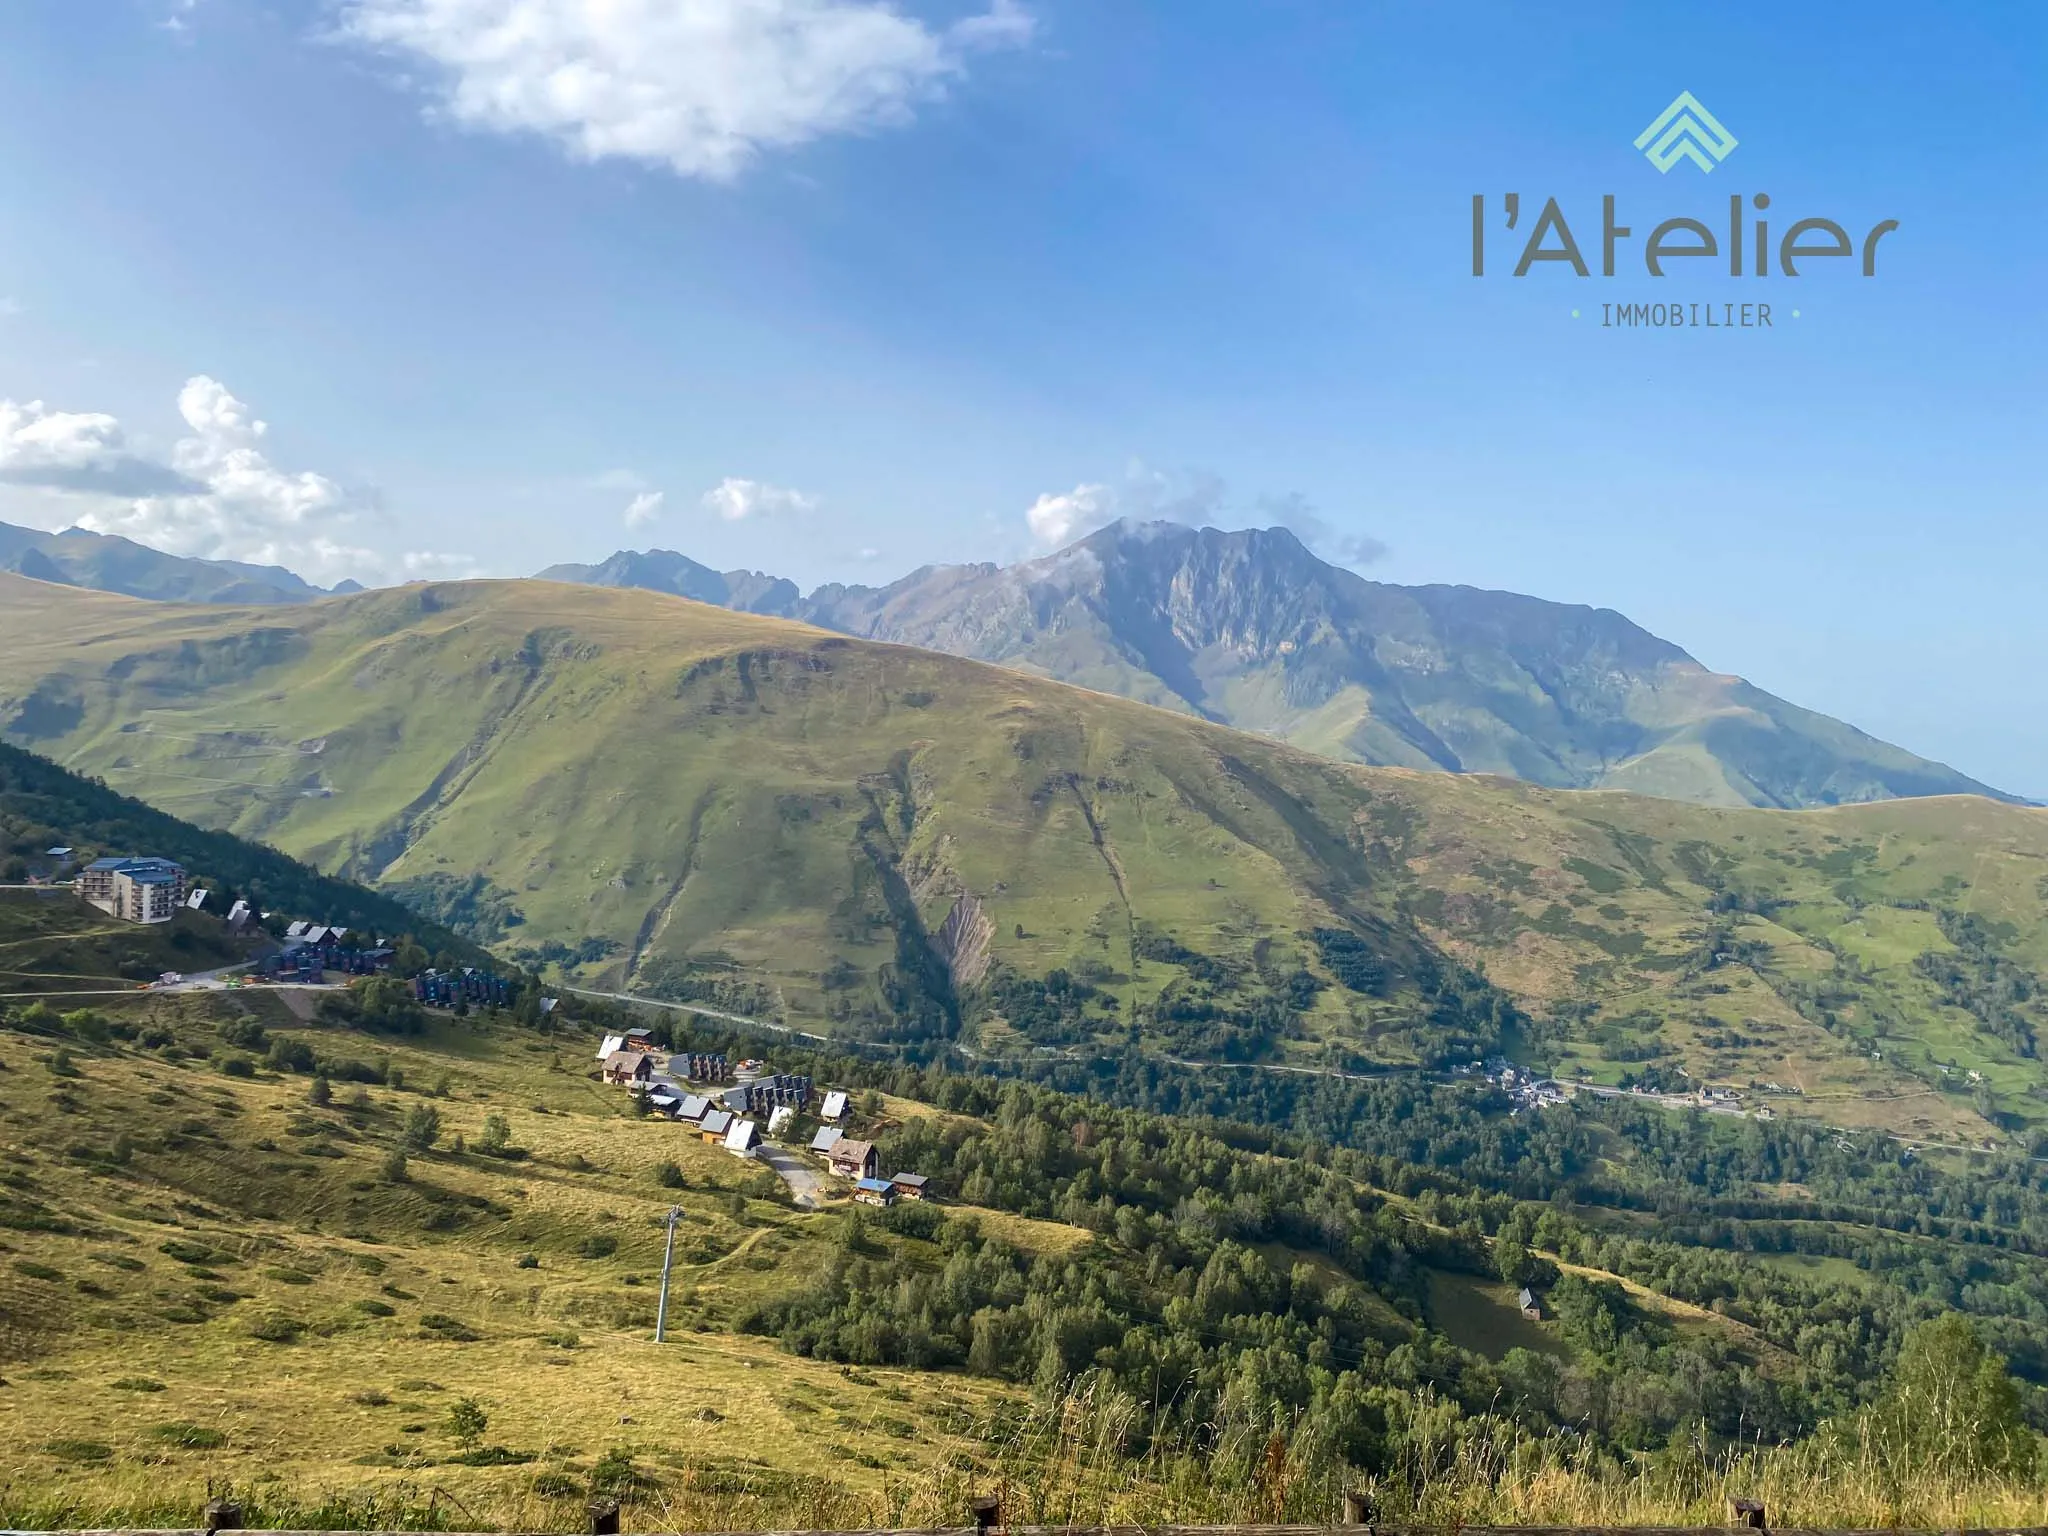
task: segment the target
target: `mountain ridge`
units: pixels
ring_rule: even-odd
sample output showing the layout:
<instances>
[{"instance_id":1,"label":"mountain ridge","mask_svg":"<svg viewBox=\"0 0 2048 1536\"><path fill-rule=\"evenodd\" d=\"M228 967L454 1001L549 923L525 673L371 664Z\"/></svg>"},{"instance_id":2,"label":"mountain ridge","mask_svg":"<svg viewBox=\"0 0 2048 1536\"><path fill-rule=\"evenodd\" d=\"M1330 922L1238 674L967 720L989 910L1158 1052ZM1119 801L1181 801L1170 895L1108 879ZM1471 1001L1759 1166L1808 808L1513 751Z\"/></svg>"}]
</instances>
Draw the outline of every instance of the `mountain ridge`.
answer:
<instances>
[{"instance_id":1,"label":"mountain ridge","mask_svg":"<svg viewBox=\"0 0 2048 1536\"><path fill-rule=\"evenodd\" d=\"M176 556L126 538L73 527L54 533L0 523L0 569L32 579L149 600L241 604L301 603L362 590L359 584L347 580L330 589L317 587L282 566Z\"/></svg>"},{"instance_id":2,"label":"mountain ridge","mask_svg":"<svg viewBox=\"0 0 2048 1536\"><path fill-rule=\"evenodd\" d=\"M644 582L632 551L596 566L552 567L542 578L643 586L856 635L990 661L1288 740L1338 760L1459 772L1494 772L1560 788L1614 787L1704 803L1797 807L1949 792L2018 798L1704 665L1614 610L1456 584L1383 584L1320 560L1285 528L1227 531L1165 523L1115 523L1047 557L1014 565L924 566L884 588L828 584L807 595L759 573L713 573L691 561L692 581ZM744 603L719 596L741 574L752 579Z\"/></svg>"},{"instance_id":3,"label":"mountain ridge","mask_svg":"<svg viewBox=\"0 0 2048 1536\"><path fill-rule=\"evenodd\" d=\"M826 583L806 595L790 580L755 570L716 571L674 550L618 551L601 563L552 565L537 578L587 586L651 590L739 612L798 620L830 631L1000 664L1273 737L1342 761L1460 773L1489 772L1565 789L1611 787L1699 803L1793 808L1952 792L2020 798L1706 666L1614 610L1456 584L1383 584L1319 559L1286 528L1232 530L1118 521L1048 556L1015 564L926 565L883 587ZM54 536L0 524L0 569L48 582L154 600L284 606L330 596L282 568L169 556L122 538L73 529Z\"/></svg>"}]
</instances>

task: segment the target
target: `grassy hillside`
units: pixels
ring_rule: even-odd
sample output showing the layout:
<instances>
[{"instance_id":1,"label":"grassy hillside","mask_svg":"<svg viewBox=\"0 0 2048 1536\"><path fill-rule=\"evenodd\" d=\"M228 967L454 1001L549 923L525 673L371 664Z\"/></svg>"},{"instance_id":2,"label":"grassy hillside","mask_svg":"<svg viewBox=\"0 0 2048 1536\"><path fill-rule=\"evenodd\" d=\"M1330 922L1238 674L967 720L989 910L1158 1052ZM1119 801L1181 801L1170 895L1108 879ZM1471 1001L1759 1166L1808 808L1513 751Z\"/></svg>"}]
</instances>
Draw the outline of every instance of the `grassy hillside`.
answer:
<instances>
[{"instance_id":1,"label":"grassy hillside","mask_svg":"<svg viewBox=\"0 0 2048 1536\"><path fill-rule=\"evenodd\" d=\"M1974 1142L2043 1118L2039 974L2048 966L2048 813L1959 796L1801 813L1719 809L1333 762L1165 711L926 651L876 645L654 594L518 582L428 585L272 610L174 608L13 581L0 604L0 717L7 735L189 819L264 839L326 870L373 882L506 951L565 964L586 979L868 1040L958 1037L986 1054L1040 1049L1343 1068L1440 1064L1498 1048L1606 1083L1734 1086L1752 1109L1888 1127L1924 1141Z\"/></svg>"},{"instance_id":2,"label":"grassy hillside","mask_svg":"<svg viewBox=\"0 0 2048 1536\"><path fill-rule=\"evenodd\" d=\"M0 1325L7 1417L33 1434L0 1487L9 1523L75 1523L113 1508L142 1521L190 1522L209 1478L235 1480L275 1512L315 1510L329 1494L356 1498L359 1524L417 1522L429 1482L458 1508L529 1529L576 1520L593 1481L726 1508L832 1511L878 1496L885 1480L930 1473L1015 1393L966 1379L907 1398L902 1371L856 1372L780 1355L770 1341L735 1334L735 1317L833 1261L838 1215L798 1213L777 1197L779 1181L666 1125L635 1119L583 1072L589 1049L439 1026L424 1037L384 1042L307 1029L272 996L152 998L107 1013L122 1032L105 1048L0 1033L5 1139ZM330 1105L309 1105L307 1075L220 1076L214 1064L264 1021L275 1039L307 1041L335 1077ZM668 1348L650 1343L665 1210L685 1210ZM440 1115L438 1143L393 1172L407 1114L426 1106ZM462 1153L496 1111L516 1124L516 1157ZM489 1418L480 1456L449 1427L452 1404L479 1399Z\"/></svg>"},{"instance_id":3,"label":"grassy hillside","mask_svg":"<svg viewBox=\"0 0 2048 1536\"><path fill-rule=\"evenodd\" d=\"M230 965L249 956L250 944L228 938L223 923L199 914L180 913L169 924L142 926L116 921L68 892L0 890L0 997L114 989L151 982L167 971L194 972Z\"/></svg>"},{"instance_id":4,"label":"grassy hillside","mask_svg":"<svg viewBox=\"0 0 2048 1536\"><path fill-rule=\"evenodd\" d=\"M465 960L482 958L472 945L390 897L314 869L270 847L189 823L70 771L47 759L0 741L0 884L19 884L32 875L51 876L105 854L166 856L184 865L197 885L212 892L201 917L177 919L170 936L218 936L218 923L240 897L259 912L275 909L279 924L296 917L389 935L412 934L434 951ZM47 850L61 846L73 850L68 861L52 861ZM156 942L130 928L138 943ZM158 969L198 969L191 964Z\"/></svg>"},{"instance_id":5,"label":"grassy hillside","mask_svg":"<svg viewBox=\"0 0 2048 1536\"><path fill-rule=\"evenodd\" d=\"M741 1529L958 1522L969 1494L1004 1488L1012 1519L1329 1519L1339 1487L1369 1487L1390 1514L1432 1519L1712 1521L1726 1491L1765 1492L1787 1520L1858 1525L2037 1522L2040 1486L1972 1438L1901 1442L1890 1482L1854 1436L1882 1434L1902 1339L1947 1307L1945 1275L1972 1274L1963 1309L2026 1373L2013 1407L2038 1416L2048 1339L2025 1300L2042 1281L2048 1214L2038 1179L2002 1170L2000 1230L1888 1235L1847 1223L1781 1221L1794 1202L1851 1193L1898 1210L1987 1210L1988 1186L1751 1127L1764 1165L1737 1172L1750 1217L1637 1233L1625 1205L1498 1194L1493 1170L1569 1162L1600 1128L1571 1109L1539 1137L1496 1119L1484 1154L1434 1168L948 1075L785 1056L857 1091L857 1130L880 1138L888 1166L928 1169L940 1202L886 1213L794 1208L773 1176L663 1121L638 1117L590 1076L591 1032L537 1033L489 1016L377 1037L257 993L134 997L88 1015L0 1013L0 1413L17 1432L0 1511L9 1526L176 1525L221 1485L267 1526L578 1529L592 1492L624 1496L631 1529ZM667 1345L651 1341L664 1214L682 1209ZM1676 1125L1668 1161L1641 1169L1639 1191L1654 1199L1696 1151ZM1454 1113L1444 1100L1373 1129L1421 1134ZM1549 1316L1530 1324L1504 1299L1522 1282L1540 1287ZM1754 1244L1786 1250L1788 1263L1754 1263ZM1927 1449L1971 1457L1945 1473Z\"/></svg>"}]
</instances>

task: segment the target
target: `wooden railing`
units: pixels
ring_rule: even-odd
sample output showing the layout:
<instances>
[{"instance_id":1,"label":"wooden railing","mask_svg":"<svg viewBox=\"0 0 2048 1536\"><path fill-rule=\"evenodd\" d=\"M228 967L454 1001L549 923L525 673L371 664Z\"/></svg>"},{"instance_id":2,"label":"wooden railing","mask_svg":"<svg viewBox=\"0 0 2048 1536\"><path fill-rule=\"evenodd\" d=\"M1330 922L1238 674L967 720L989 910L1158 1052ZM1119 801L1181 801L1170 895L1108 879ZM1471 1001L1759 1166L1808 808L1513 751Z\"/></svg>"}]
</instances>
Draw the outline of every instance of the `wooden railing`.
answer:
<instances>
[{"instance_id":1,"label":"wooden railing","mask_svg":"<svg viewBox=\"0 0 2048 1536\"><path fill-rule=\"evenodd\" d=\"M1744 1529L1765 1529L1744 1519L1730 1525L1709 1527L1671 1526L1429 1526L1408 1524L1169 1526L1107 1526L979 1525L837 1532L802 1531L690 1533L694 1536L1727 1536ZM1799 1527L1770 1527L1775 1536L2048 1536L2048 1527L1998 1527L1913 1531L1900 1529L1860 1530ZM90 1530L36 1533L32 1536L218 1536L226 1527L186 1529ZM303 1532L277 1531L262 1536L417 1536L401 1532ZM556 1533L465 1533L469 1536L560 1536ZM26 1536L30 1533L6 1532L0 1536Z\"/></svg>"},{"instance_id":2,"label":"wooden railing","mask_svg":"<svg viewBox=\"0 0 2048 1536\"><path fill-rule=\"evenodd\" d=\"M1948 1528L1937 1530L1768 1527L1763 1503L1742 1497L1729 1500L1729 1523L1723 1526L1485 1525L1446 1526L1376 1521L1370 1501L1353 1492L1343 1498L1345 1521L1335 1524L1101 1526L1002 1524L1000 1501L992 1496L973 1499L968 1511L973 1523L961 1526L833 1531L688 1532L686 1536L1730 1536L1743 1531L1768 1531L1774 1536L2048 1536L2048 1527ZM202 1525L187 1529L94 1529L42 1532L3 1531L0 1536L416 1536L405 1532L266 1531L244 1533L240 1505L225 1499L214 1499L201 1511ZM588 1504L590 1536L619 1536L621 1517L619 1502L605 1496ZM446 1536L561 1536L557 1533L471 1532Z\"/></svg>"}]
</instances>

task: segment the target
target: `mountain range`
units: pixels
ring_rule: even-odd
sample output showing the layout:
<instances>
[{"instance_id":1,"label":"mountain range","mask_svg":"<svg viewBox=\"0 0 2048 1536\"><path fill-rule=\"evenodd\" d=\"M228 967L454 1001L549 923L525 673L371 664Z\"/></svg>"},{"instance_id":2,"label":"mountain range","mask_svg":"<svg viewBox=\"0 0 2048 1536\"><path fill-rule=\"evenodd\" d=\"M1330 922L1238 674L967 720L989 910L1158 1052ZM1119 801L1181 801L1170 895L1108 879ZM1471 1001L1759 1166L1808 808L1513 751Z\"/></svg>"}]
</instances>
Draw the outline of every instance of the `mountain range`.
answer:
<instances>
[{"instance_id":1,"label":"mountain range","mask_svg":"<svg viewBox=\"0 0 2048 1536\"><path fill-rule=\"evenodd\" d=\"M1119 521L1041 560L923 567L884 587L830 584L806 594L791 580L752 570L717 571L672 550L619 551L600 564L549 566L539 580L659 592L741 612L796 620L831 631L987 661L1271 737L1341 761L1459 773L1493 773L1557 788L1616 789L1699 803L1797 808L1954 793L2016 797L1708 667L1614 611L1462 586L1376 583L1318 558L1286 528L1233 530ZM352 581L324 590L279 567L172 556L123 538L73 529L52 535L0 524L0 568L47 582L161 601L279 606L360 590Z\"/></svg>"},{"instance_id":2,"label":"mountain range","mask_svg":"<svg viewBox=\"0 0 2048 1536\"><path fill-rule=\"evenodd\" d=\"M241 604L296 603L363 590L350 579L330 589L317 587L283 567L226 560L209 560L171 555L120 536L101 534L74 527L53 534L0 522L0 569L42 581L160 601Z\"/></svg>"},{"instance_id":3,"label":"mountain range","mask_svg":"<svg viewBox=\"0 0 2048 1536\"><path fill-rule=\"evenodd\" d=\"M197 824L263 840L331 874L364 882L506 954L561 964L574 978L866 1040L965 1040L981 1051L1047 1050L1350 1068L1450 1062L1508 1047L1570 1071L1797 1088L1808 1111L1930 1138L1982 1138L1989 1117L2037 1118L2048 1009L2048 812L1973 796L1935 796L1797 813L1551 789L1494 776L1353 765L1199 719L1005 668L649 592L531 581L441 582L267 608L149 603L0 575L0 735Z\"/></svg>"},{"instance_id":4,"label":"mountain range","mask_svg":"<svg viewBox=\"0 0 2048 1536\"><path fill-rule=\"evenodd\" d=\"M598 566L551 566L539 579L657 590L743 611L793 618L830 630L983 660L1174 709L1356 763L1500 774L1554 787L1618 789L1709 804L1802 807L1944 793L2008 796L1960 773L1709 668L1615 612L1462 586L1376 583L1318 558L1285 528L1226 531L1173 524L1117 522L1042 560L922 568L885 587L826 585L804 597L792 582L751 571L716 572L672 551L620 552Z\"/></svg>"}]
</instances>

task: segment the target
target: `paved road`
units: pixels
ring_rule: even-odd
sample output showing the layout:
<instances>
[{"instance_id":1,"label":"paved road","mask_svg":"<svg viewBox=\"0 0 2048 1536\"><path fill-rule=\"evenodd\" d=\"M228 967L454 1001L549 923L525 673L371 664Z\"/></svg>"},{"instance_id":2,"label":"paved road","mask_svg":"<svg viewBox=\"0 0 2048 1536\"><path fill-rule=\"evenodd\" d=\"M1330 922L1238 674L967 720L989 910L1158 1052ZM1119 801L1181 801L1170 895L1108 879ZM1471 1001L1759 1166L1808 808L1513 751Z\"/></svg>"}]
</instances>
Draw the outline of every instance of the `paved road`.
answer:
<instances>
[{"instance_id":1,"label":"paved road","mask_svg":"<svg viewBox=\"0 0 2048 1536\"><path fill-rule=\"evenodd\" d=\"M826 1186L823 1177L794 1152L787 1148L764 1143L758 1150L758 1157L775 1171L789 1187L798 1206L807 1209L816 1209L823 1201Z\"/></svg>"}]
</instances>

